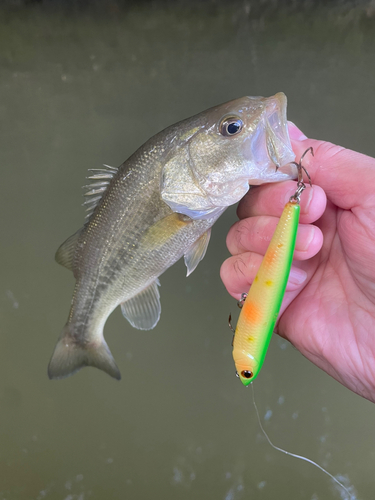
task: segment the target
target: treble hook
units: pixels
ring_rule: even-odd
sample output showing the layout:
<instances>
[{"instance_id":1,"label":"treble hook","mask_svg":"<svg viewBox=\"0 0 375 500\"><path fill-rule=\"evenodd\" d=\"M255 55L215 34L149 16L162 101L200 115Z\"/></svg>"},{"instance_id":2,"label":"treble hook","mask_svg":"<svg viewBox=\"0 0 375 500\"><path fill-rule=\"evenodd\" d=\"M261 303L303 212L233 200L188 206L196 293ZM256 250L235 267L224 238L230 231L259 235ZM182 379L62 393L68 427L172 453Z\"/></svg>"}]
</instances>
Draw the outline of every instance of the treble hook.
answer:
<instances>
[{"instance_id":1,"label":"treble hook","mask_svg":"<svg viewBox=\"0 0 375 500\"><path fill-rule=\"evenodd\" d=\"M237 305L241 310L246 299L248 294L245 292L241 294L241 297L239 301L237 301Z\"/></svg>"},{"instance_id":2,"label":"treble hook","mask_svg":"<svg viewBox=\"0 0 375 500\"><path fill-rule=\"evenodd\" d=\"M303 170L308 178L309 182L311 188L312 186L311 178L306 168L302 165L302 161L305 156L308 152L311 152L311 154L314 158L314 154L313 147L309 147L302 155L298 164L295 162L291 162L296 165L298 170L298 183L299 183L303 182L302 171Z\"/></svg>"},{"instance_id":3,"label":"treble hook","mask_svg":"<svg viewBox=\"0 0 375 500\"><path fill-rule=\"evenodd\" d=\"M234 339L235 335L235 331L232 325L231 320L231 313L229 314L228 323L229 327L233 334L231 345L233 348Z\"/></svg>"},{"instance_id":4,"label":"treble hook","mask_svg":"<svg viewBox=\"0 0 375 500\"><path fill-rule=\"evenodd\" d=\"M231 320L231 312L229 315L228 321L228 325L230 329L234 334L235 332L235 331L232 325Z\"/></svg>"},{"instance_id":5,"label":"treble hook","mask_svg":"<svg viewBox=\"0 0 375 500\"><path fill-rule=\"evenodd\" d=\"M297 185L297 189L294 195L290 198L290 202L299 203L301 194L306 187L305 183L303 181L303 172L304 170L309 182L311 188L312 184L311 178L306 168L302 165L302 161L305 156L310 151L313 157L314 155L313 147L309 147L302 155L298 163L294 161L290 163L293 164L297 167L298 175Z\"/></svg>"},{"instance_id":6,"label":"treble hook","mask_svg":"<svg viewBox=\"0 0 375 500\"><path fill-rule=\"evenodd\" d=\"M241 294L241 297L239 301L237 301L237 306L241 309L245 300L246 300L247 294L245 292ZM232 325L231 320L231 312L229 315L228 321L228 325L233 334L232 343L231 345L233 346L235 334L235 330Z\"/></svg>"}]
</instances>

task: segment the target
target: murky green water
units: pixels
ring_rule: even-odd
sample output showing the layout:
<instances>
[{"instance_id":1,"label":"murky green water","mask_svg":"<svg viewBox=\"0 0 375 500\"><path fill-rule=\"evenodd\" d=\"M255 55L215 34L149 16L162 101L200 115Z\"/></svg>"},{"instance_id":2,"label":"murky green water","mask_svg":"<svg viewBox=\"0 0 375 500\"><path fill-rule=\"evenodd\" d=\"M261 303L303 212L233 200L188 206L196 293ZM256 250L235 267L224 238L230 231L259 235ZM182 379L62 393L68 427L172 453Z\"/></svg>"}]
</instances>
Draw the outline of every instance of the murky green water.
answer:
<instances>
[{"instance_id":1,"label":"murky green water","mask_svg":"<svg viewBox=\"0 0 375 500\"><path fill-rule=\"evenodd\" d=\"M326 139L374 156L375 68L375 17L371 5L355 9L331 8L277 9L271 1L256 9L251 3L233 2L226 9L210 3L188 7L143 2L140 7L122 11L115 2L104 9L57 12L43 5L0 10L0 117L1 199L0 369L0 499L112 500L123 499L304 499L315 500L344 498L325 475L310 465L273 451L260 433L249 390L244 389L234 375L227 318L237 308L219 280L219 266L227 256L224 236L235 219L235 209L228 210L215 226L207 256L188 280L181 262L162 276L162 318L154 332L134 331L117 310L109 319L104 333L124 377L119 384L98 370L86 369L64 381L50 382L45 372L56 338L65 322L73 288L73 276L54 262L54 253L59 244L82 224L84 216L80 186L85 183L86 170L106 163L117 166L150 136L172 123L221 102L244 95L270 95L282 89L289 98L288 114L309 136ZM274 337L262 374L255 384L256 397L265 428L276 444L314 459L355 489L356 499L373 499L375 458L374 405L351 393L311 364L286 342Z\"/></svg>"}]
</instances>

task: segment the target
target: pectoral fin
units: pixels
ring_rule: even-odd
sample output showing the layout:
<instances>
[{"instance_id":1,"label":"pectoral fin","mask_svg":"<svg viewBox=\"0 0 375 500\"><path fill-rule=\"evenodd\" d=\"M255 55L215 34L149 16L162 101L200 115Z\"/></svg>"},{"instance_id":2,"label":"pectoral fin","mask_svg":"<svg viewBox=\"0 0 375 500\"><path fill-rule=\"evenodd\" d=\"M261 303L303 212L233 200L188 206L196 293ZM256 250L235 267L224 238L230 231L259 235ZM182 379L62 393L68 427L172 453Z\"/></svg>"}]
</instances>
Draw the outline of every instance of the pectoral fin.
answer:
<instances>
[{"instance_id":1,"label":"pectoral fin","mask_svg":"<svg viewBox=\"0 0 375 500\"><path fill-rule=\"evenodd\" d=\"M133 327L143 330L149 330L154 328L158 322L160 317L161 311L160 296L158 288L161 285L157 279L152 284L132 298L121 304L122 315L128 320Z\"/></svg>"},{"instance_id":2,"label":"pectoral fin","mask_svg":"<svg viewBox=\"0 0 375 500\"><path fill-rule=\"evenodd\" d=\"M207 249L210 238L211 233L211 229L208 229L204 234L200 236L184 255L184 259L187 270L187 276L189 276L195 269L199 263L204 257Z\"/></svg>"}]
</instances>

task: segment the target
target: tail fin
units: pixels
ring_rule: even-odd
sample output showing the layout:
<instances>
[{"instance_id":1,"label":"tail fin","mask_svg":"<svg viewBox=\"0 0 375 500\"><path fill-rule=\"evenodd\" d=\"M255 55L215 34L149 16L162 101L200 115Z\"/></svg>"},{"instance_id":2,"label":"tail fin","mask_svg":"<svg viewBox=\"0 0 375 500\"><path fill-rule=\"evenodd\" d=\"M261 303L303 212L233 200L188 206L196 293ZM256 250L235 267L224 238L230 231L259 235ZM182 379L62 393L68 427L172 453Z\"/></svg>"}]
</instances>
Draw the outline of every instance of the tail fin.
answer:
<instances>
[{"instance_id":1,"label":"tail fin","mask_svg":"<svg viewBox=\"0 0 375 500\"><path fill-rule=\"evenodd\" d=\"M48 375L50 379L61 379L72 375L85 366L92 366L101 369L117 380L121 380L121 374L107 345L103 337L99 343L94 342L83 344L79 344L74 340L70 334L68 325L66 325L57 343L48 367Z\"/></svg>"}]
</instances>

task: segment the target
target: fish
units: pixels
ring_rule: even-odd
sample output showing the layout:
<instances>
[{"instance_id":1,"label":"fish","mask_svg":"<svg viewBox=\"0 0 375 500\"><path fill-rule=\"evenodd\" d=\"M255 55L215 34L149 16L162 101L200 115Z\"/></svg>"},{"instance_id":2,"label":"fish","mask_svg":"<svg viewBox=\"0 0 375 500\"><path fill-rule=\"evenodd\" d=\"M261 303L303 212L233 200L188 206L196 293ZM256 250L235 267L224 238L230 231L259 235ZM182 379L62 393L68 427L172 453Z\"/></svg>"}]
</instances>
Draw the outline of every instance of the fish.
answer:
<instances>
[{"instance_id":1,"label":"fish","mask_svg":"<svg viewBox=\"0 0 375 500\"><path fill-rule=\"evenodd\" d=\"M289 138L286 115L287 97L281 92L269 98L247 96L216 106L168 127L151 138L117 168L105 165L100 169L92 169L85 203L87 215L84 225L58 248L55 258L58 263L72 271L76 280L68 319L59 337L48 367L49 379L61 379L73 374L85 366L97 367L119 381L122 376L103 336L104 326L109 315L119 304L123 315L133 327L143 330L153 329L160 319L161 309L158 277L169 267L184 256L188 276L193 272L206 253L212 226L227 207L238 202L247 192L250 186L296 178L296 169L291 163L295 158Z\"/></svg>"}]
</instances>

